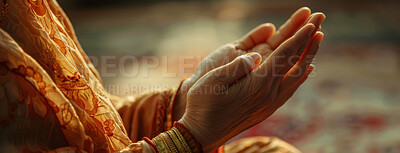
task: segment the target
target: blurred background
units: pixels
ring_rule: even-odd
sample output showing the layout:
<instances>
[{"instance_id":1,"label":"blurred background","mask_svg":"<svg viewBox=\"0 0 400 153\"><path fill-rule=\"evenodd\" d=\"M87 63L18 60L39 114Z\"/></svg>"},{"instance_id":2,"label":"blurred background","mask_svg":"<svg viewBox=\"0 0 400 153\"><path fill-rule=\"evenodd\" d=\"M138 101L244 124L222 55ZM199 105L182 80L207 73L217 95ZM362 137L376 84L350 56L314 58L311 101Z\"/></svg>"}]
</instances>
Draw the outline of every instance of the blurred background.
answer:
<instances>
[{"instance_id":1,"label":"blurred background","mask_svg":"<svg viewBox=\"0 0 400 153\"><path fill-rule=\"evenodd\" d=\"M400 1L338 0L333 1L313 0L271 0L267 1L245 0L232 1L154 0L58 0L72 22L79 40L101 74L105 88L112 94L123 96L176 87L182 77L187 76L193 73L199 61L218 47L239 38L259 24L270 22L279 27L294 11L303 6L309 6L313 12L320 11L325 13L327 18L323 24L322 30L326 35L315 61L316 69L312 75L291 99L271 117L253 128L246 131L234 139L252 136L275 136L287 141L306 153L400 153ZM144 57L154 57L160 58L154 59L143 61ZM183 62L187 65L178 65Z\"/></svg>"}]
</instances>

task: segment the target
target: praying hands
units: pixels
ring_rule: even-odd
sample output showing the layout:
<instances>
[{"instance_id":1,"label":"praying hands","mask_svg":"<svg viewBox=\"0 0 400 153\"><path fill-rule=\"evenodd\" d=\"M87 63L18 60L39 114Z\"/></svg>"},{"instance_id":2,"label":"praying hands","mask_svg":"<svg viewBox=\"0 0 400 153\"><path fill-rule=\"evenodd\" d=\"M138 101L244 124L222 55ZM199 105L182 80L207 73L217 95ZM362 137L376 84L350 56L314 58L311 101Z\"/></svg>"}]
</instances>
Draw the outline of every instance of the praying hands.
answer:
<instances>
[{"instance_id":1,"label":"praying hands","mask_svg":"<svg viewBox=\"0 0 400 153\"><path fill-rule=\"evenodd\" d=\"M320 13L314 13L310 15L311 11L307 8L301 8L292 15L290 19L275 32L275 26L269 23L260 25L242 38L232 43L223 46L211 54L200 63L195 74L188 79L184 81L180 95L180 107L183 107L182 103L187 105L183 116L180 121L189 128L194 135L201 143L205 151L213 151L232 137L264 120L271 115L290 98L300 85L307 79L308 75L314 68L311 63L318 49L323 37L323 33L319 31L321 24L325 18L324 14Z\"/></svg>"},{"instance_id":2,"label":"praying hands","mask_svg":"<svg viewBox=\"0 0 400 153\"><path fill-rule=\"evenodd\" d=\"M101 77L81 47L69 19L55 0L48 1L42 0L14 0L1 2L0 41L0 89L0 105L3 110L0 122L0 143L5 152L212 152L236 135L268 118L288 100L314 69L312 62L322 40L321 24L325 18L323 13L311 13L310 8L300 8L276 32L274 24L269 23L260 25L241 38L231 43L224 45L212 53L201 62L193 75L183 81L178 91L171 89L154 93L138 94L131 97L123 98L110 95L102 85ZM248 141L255 145L268 148L260 151L297 153L299 151L277 139L267 137ZM227 152L246 152L237 147L234 151L227 149ZM223 146L216 151L222 151Z\"/></svg>"}]
</instances>

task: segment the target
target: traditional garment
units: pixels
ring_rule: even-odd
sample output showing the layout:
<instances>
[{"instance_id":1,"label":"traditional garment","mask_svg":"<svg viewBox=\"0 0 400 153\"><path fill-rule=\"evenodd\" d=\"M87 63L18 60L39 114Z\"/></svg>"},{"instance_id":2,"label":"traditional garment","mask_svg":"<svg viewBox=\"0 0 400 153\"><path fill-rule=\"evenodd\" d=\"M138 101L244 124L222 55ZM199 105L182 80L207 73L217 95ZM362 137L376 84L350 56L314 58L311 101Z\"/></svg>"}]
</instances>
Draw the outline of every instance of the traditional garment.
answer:
<instances>
[{"instance_id":1,"label":"traditional garment","mask_svg":"<svg viewBox=\"0 0 400 153\"><path fill-rule=\"evenodd\" d=\"M0 148L9 152L64 152L68 151L81 152L141 152L146 150L146 142L150 148L146 151L161 151L160 146L163 142L170 148L190 150L194 153L199 147L195 139L190 135L190 131L178 124L172 130L172 106L176 91L172 89L160 92L144 94L126 98L121 98L110 95L104 89L99 75L80 45L76 37L70 21L55 0L2 0L0 4L1 9L0 20L0 107ZM167 140L165 136L176 137ZM280 148L288 148L281 145L276 145ZM173 141L175 146L167 145ZM152 140L147 138L156 137ZM174 142L179 139L181 142Z\"/></svg>"}]
</instances>

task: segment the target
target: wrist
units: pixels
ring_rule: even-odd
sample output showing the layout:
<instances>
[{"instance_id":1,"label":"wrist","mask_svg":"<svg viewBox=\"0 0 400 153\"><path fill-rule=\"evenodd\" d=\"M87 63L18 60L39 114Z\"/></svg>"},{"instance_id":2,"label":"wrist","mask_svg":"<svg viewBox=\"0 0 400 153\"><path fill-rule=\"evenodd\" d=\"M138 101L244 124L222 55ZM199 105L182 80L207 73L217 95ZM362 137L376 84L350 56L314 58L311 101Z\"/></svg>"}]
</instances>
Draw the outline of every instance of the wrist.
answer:
<instances>
[{"instance_id":1,"label":"wrist","mask_svg":"<svg viewBox=\"0 0 400 153\"><path fill-rule=\"evenodd\" d=\"M186 129L188 133L190 133L193 138L194 139L198 142L204 151L207 152L209 152L204 149L208 146L208 145L211 140L210 140L204 135L202 133L199 125L196 124L196 122L191 120L186 117L181 117L183 118L178 121L176 121ZM174 125L178 124L175 121Z\"/></svg>"},{"instance_id":2,"label":"wrist","mask_svg":"<svg viewBox=\"0 0 400 153\"><path fill-rule=\"evenodd\" d=\"M181 83L177 91L176 96L175 102L173 106L173 110L174 114L173 116L173 120L176 121L180 120L185 112L186 108L186 102L187 94L190 88L194 83L192 83L192 79L190 78L183 78Z\"/></svg>"},{"instance_id":3,"label":"wrist","mask_svg":"<svg viewBox=\"0 0 400 153\"><path fill-rule=\"evenodd\" d=\"M177 121L182 118L183 115L185 111L186 107L186 94L183 93L182 90L177 91L176 100L174 104L173 109L174 114L173 117L173 121Z\"/></svg>"},{"instance_id":4,"label":"wrist","mask_svg":"<svg viewBox=\"0 0 400 153\"><path fill-rule=\"evenodd\" d=\"M206 123L197 120L193 118L189 117L188 117L186 113L178 122L185 127L190 132L194 139L196 139L202 147L202 150L206 153L213 152L221 146L228 140L233 137L228 136L232 134L226 134L225 131L226 129L222 131L218 130L219 128L212 126L201 124L198 123ZM175 121L174 126L176 123Z\"/></svg>"}]
</instances>

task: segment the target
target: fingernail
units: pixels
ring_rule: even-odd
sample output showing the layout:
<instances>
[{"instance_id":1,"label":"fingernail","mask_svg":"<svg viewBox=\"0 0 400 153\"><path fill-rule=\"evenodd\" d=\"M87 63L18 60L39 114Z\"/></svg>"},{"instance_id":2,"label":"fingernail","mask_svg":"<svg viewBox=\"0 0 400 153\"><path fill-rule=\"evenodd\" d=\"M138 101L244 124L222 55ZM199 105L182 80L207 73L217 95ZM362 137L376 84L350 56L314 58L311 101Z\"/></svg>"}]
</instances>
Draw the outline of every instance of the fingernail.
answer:
<instances>
[{"instance_id":1,"label":"fingernail","mask_svg":"<svg viewBox=\"0 0 400 153\"><path fill-rule=\"evenodd\" d=\"M256 53L247 53L246 56L249 56L253 59L254 63L259 64L261 60L260 55Z\"/></svg>"},{"instance_id":2,"label":"fingernail","mask_svg":"<svg viewBox=\"0 0 400 153\"><path fill-rule=\"evenodd\" d=\"M306 77L307 76L314 70L315 66L316 65L310 64L307 69L305 73Z\"/></svg>"}]
</instances>

